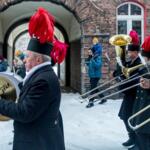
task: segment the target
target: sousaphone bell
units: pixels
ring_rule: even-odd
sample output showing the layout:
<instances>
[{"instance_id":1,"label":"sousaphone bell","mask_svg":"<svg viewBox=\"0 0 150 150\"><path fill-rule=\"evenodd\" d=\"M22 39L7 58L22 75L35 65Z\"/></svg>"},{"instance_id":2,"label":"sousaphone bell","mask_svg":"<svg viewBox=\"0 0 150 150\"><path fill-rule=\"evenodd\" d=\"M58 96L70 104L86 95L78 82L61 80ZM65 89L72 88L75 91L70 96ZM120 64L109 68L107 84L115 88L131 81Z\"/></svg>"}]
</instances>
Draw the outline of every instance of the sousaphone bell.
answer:
<instances>
[{"instance_id":1,"label":"sousaphone bell","mask_svg":"<svg viewBox=\"0 0 150 150\"><path fill-rule=\"evenodd\" d=\"M0 98L4 99L5 100L10 100L16 102L17 102L17 98L19 97L20 90L18 85L22 80L22 78L17 75L13 74L15 73L10 73L2 72L0 74ZM0 114L0 121L7 121L11 119L7 117Z\"/></svg>"}]
</instances>

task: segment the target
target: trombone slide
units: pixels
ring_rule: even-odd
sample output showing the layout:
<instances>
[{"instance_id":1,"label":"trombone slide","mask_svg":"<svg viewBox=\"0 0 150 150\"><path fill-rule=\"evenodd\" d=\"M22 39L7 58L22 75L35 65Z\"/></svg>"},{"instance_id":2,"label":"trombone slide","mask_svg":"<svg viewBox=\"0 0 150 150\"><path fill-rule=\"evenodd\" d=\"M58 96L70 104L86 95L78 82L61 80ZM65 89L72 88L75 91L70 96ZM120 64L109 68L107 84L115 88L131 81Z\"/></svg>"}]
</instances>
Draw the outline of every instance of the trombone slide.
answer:
<instances>
[{"instance_id":1,"label":"trombone slide","mask_svg":"<svg viewBox=\"0 0 150 150\"><path fill-rule=\"evenodd\" d=\"M108 84L109 84L114 81L118 78L120 77L118 76L114 78L105 82L102 84L101 84L95 88L91 90L90 90L83 94L79 96L79 99L84 99L88 97L87 95L94 91L95 90L100 88ZM122 73L122 75L123 75L123 74Z\"/></svg>"},{"instance_id":2,"label":"trombone slide","mask_svg":"<svg viewBox=\"0 0 150 150\"><path fill-rule=\"evenodd\" d=\"M131 120L139 115L150 108L150 105L149 105L145 107L130 117L129 116L128 123L129 127L133 130L136 130L150 122L150 117L141 123L137 125L133 126L132 124L131 126Z\"/></svg>"}]
</instances>

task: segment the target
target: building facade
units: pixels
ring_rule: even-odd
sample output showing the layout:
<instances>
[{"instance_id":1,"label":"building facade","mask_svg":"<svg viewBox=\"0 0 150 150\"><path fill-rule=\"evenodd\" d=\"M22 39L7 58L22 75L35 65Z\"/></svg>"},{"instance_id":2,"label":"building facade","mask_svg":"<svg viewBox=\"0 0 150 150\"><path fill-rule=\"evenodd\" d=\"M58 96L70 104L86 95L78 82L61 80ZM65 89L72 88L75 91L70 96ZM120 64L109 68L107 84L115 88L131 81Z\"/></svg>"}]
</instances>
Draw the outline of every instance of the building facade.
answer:
<instances>
[{"instance_id":1,"label":"building facade","mask_svg":"<svg viewBox=\"0 0 150 150\"><path fill-rule=\"evenodd\" d=\"M44 7L50 11L54 15L56 19L56 27L60 32L63 36L65 41L69 44L69 48L65 62L62 66L58 66L59 70L59 77L62 74L65 86L69 86L78 91L83 93L89 89L89 81L85 64L85 60L88 56L88 50L92 46L92 37L98 37L100 42L103 47L103 79L99 82L103 82L111 79L111 73L114 69L116 61L115 58L115 50L114 46L110 45L109 38L114 35L122 33L127 35L131 29L135 29L139 34L141 43L143 42L144 38L150 34L150 0L35 0L1 0L0 3L0 53L4 55L8 59L10 64L11 64L13 57L13 53L16 48L15 46L15 42L23 33L27 32L27 23L30 17L36 9L36 8L40 6ZM109 62L105 54L108 54L110 60Z\"/></svg>"}]
</instances>

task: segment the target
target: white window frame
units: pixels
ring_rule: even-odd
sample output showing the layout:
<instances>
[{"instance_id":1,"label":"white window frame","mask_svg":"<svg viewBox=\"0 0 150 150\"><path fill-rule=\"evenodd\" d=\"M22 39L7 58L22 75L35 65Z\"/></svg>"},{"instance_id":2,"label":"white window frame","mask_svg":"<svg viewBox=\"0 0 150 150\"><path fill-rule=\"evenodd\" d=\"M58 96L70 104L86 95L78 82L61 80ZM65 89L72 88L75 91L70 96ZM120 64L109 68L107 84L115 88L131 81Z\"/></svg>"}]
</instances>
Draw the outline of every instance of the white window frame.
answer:
<instances>
[{"instance_id":1,"label":"white window frame","mask_svg":"<svg viewBox=\"0 0 150 150\"><path fill-rule=\"evenodd\" d=\"M127 34L129 34L129 33L132 29L132 21L141 21L141 42L143 42L144 38L144 10L142 6L136 3L132 2L127 2L125 3L124 3L118 6L116 10L117 18L116 27L117 35L118 33L118 21L127 21ZM131 4L138 6L140 9L141 7L141 15L133 15L129 14L131 13ZM128 15L118 15L118 9L122 6L126 4L128 4Z\"/></svg>"}]
</instances>

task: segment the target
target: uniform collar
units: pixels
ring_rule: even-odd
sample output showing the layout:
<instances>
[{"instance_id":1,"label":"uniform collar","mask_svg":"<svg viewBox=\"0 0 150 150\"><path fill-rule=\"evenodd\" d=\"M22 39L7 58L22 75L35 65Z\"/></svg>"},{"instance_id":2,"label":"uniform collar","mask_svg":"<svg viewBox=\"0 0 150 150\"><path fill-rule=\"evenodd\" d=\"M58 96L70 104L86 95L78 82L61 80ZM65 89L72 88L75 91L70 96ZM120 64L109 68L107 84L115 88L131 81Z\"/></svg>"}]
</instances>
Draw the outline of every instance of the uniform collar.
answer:
<instances>
[{"instance_id":1,"label":"uniform collar","mask_svg":"<svg viewBox=\"0 0 150 150\"><path fill-rule=\"evenodd\" d=\"M139 57L138 55L135 59L131 60L131 64L133 64Z\"/></svg>"},{"instance_id":2,"label":"uniform collar","mask_svg":"<svg viewBox=\"0 0 150 150\"><path fill-rule=\"evenodd\" d=\"M38 65L34 67L28 72L25 74L27 74L23 80L23 86L27 80L38 70L43 67L48 65L52 65L51 64L50 62L45 62L43 63Z\"/></svg>"}]
</instances>

